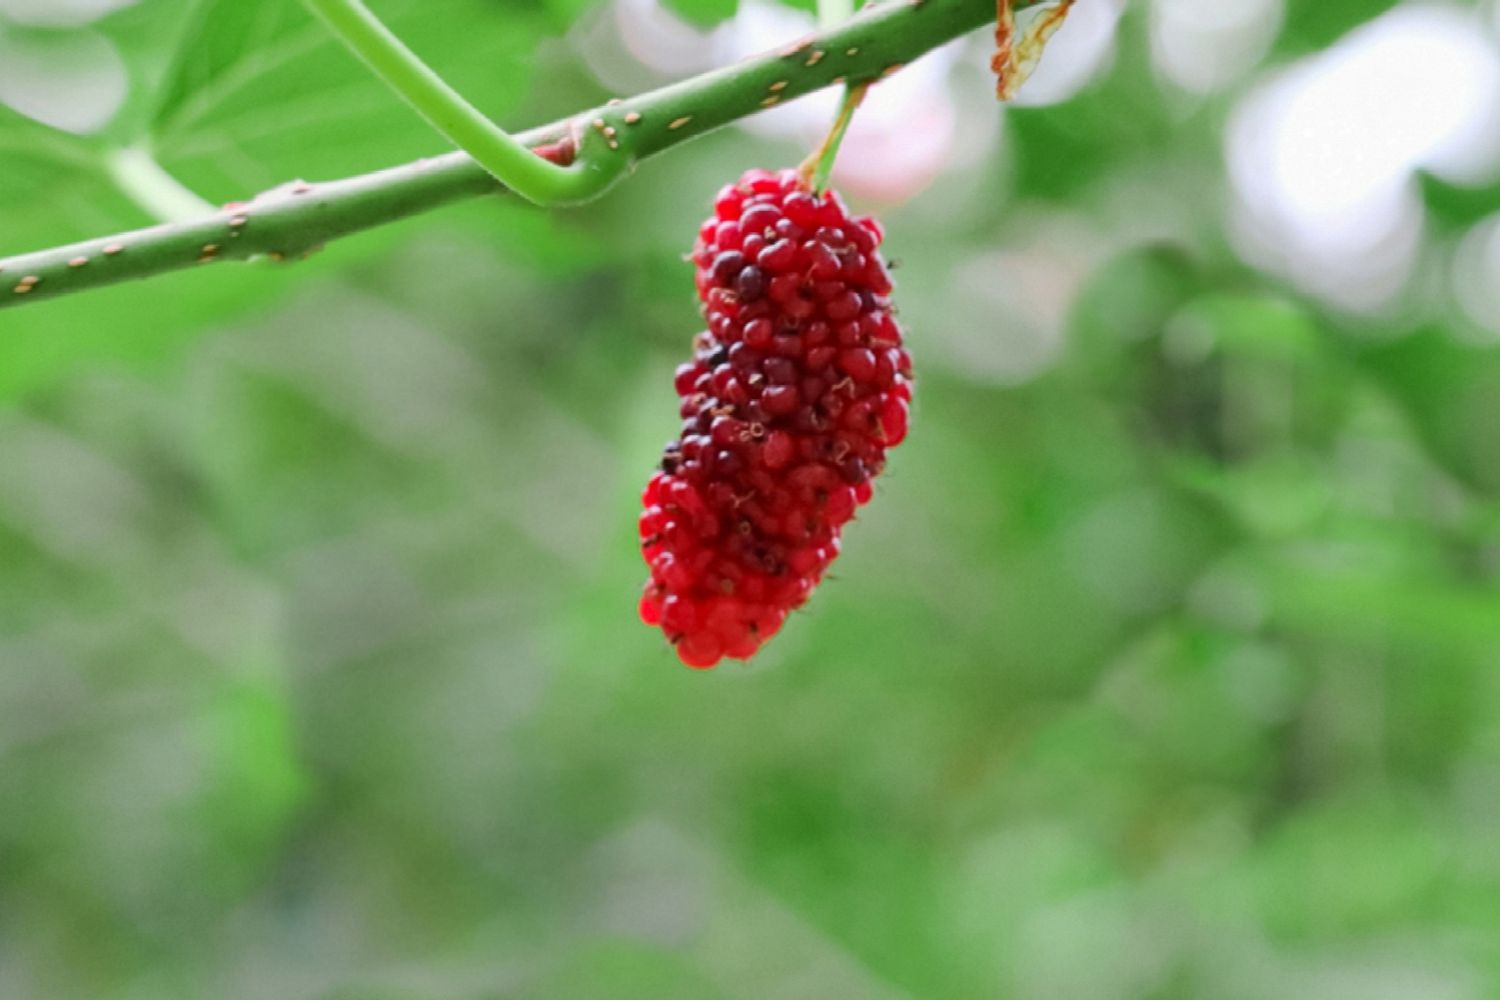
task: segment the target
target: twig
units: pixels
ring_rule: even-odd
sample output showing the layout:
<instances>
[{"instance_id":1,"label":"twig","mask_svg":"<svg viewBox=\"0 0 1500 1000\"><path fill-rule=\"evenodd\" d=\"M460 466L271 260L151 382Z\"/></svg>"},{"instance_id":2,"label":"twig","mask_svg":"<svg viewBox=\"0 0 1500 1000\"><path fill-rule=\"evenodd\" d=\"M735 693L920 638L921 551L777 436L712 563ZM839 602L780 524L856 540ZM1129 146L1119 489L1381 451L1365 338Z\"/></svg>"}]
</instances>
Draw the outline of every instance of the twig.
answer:
<instances>
[{"instance_id":1,"label":"twig","mask_svg":"<svg viewBox=\"0 0 1500 1000\"><path fill-rule=\"evenodd\" d=\"M0 309L213 262L259 258L295 260L329 241L460 200L505 190L466 153L453 153L343 180L319 183L292 182L193 222L157 226L0 260ZM518 135L517 140L532 148L577 145L577 165L623 174L648 157L748 115L836 83L869 81L992 19L993 0L888 0L868 7L841 25L737 64ZM1017 0L1018 8L1040 0ZM624 170L617 169L612 157L624 162Z\"/></svg>"}]
</instances>

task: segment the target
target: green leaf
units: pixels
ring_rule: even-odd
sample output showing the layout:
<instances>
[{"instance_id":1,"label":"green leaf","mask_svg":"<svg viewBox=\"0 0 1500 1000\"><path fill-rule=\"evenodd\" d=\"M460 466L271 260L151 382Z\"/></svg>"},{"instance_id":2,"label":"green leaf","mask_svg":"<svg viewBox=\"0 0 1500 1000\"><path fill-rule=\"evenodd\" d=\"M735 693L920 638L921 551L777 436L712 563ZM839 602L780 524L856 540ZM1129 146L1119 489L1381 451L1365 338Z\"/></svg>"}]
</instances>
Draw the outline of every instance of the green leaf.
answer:
<instances>
[{"instance_id":1,"label":"green leaf","mask_svg":"<svg viewBox=\"0 0 1500 1000\"><path fill-rule=\"evenodd\" d=\"M94 27L113 42L123 59L130 78L130 85L124 105L108 128L100 135L103 141L114 146L137 145L149 132L156 108L159 91L170 66L177 58L190 23L195 19L200 0L141 0L98 21Z\"/></svg>"},{"instance_id":2,"label":"green leaf","mask_svg":"<svg viewBox=\"0 0 1500 1000\"><path fill-rule=\"evenodd\" d=\"M293 0L201 0L187 10L184 0L147 0L98 22L97 29L129 54L135 88L128 117L109 132L110 142L133 141L136 126L148 124L156 158L185 183L214 202L242 198L293 177L337 177L390 165L442 150L445 142L351 57ZM91 365L155 368L178 356L198 333L249 309L264 308L312 279L387 250L408 237L394 227L332 249L295 268L232 267L211 275L186 273L139 285L129 284L27 310L7 321L0 343L0 399L17 398ZM0 257L147 225L151 221L112 185L100 168L102 144L45 127L0 107ZM519 102L525 91L526 60L543 32L556 25L555 13L500 8L488 0L382 0L376 6L384 19L468 96L493 115ZM571 260L584 258L539 237L540 216L499 209L460 217L487 232L487 240ZM174 34L181 44L165 51Z\"/></svg>"},{"instance_id":3,"label":"green leaf","mask_svg":"<svg viewBox=\"0 0 1500 1000\"><path fill-rule=\"evenodd\" d=\"M273 44L280 44L283 58L293 46L286 41L303 13L293 4L275 1L249 4L218 0L200 5L185 35L182 46L163 87L154 122L158 128L169 127L182 117L192 118L201 106L211 106L216 96L215 88L230 92L243 76L247 83L268 70L274 59L268 48ZM298 45L317 44L318 38L303 38ZM312 24L299 25L310 31Z\"/></svg>"},{"instance_id":4,"label":"green leaf","mask_svg":"<svg viewBox=\"0 0 1500 1000\"><path fill-rule=\"evenodd\" d=\"M97 168L97 156L89 140L54 130L0 106L0 164L4 164L0 189L0 257L121 228L122 220L132 219L129 208L110 188Z\"/></svg>"},{"instance_id":5,"label":"green leaf","mask_svg":"<svg viewBox=\"0 0 1500 1000\"><path fill-rule=\"evenodd\" d=\"M205 0L184 37L180 53L167 74L152 126L158 156L193 187L227 201L294 177L330 177L360 172L443 151L449 144L381 84L294 0ZM503 18L495 5L479 0L391 0L377 9L389 27L475 104L497 120L519 103L531 72L527 63L552 16L544 9L507 10Z\"/></svg>"}]
</instances>

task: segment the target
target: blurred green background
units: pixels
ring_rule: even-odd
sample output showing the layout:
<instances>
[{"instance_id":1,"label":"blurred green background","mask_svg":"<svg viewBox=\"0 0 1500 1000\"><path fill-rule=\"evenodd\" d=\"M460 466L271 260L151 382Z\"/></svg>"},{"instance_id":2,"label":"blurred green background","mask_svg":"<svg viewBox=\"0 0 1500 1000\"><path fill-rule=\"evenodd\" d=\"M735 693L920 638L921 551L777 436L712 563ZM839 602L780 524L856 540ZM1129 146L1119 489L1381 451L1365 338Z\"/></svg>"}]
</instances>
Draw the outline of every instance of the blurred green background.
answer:
<instances>
[{"instance_id":1,"label":"blurred green background","mask_svg":"<svg viewBox=\"0 0 1500 1000\"><path fill-rule=\"evenodd\" d=\"M491 998L1328 998L1454 1000L1500 996L1500 343L1495 331L1500 173L1480 154L1446 173L1423 158L1438 145L1493 146L1494 4L1080 2L1049 59L1087 69L1005 112L992 105L982 37L938 56L914 98L936 167L846 149L850 199L883 218L918 377L915 428L847 539L835 576L754 663L693 674L636 617L638 492L677 421L670 373L699 327L685 253L717 187L750 166L795 163L809 144L798 134L729 130L653 160L598 204L552 213L493 198L353 238L288 268L227 265L0 313L0 996L8 1000L487 1000ZM368 171L443 148L286 0L0 0L0 201L0 252L18 252L151 222L102 170L104 150L147 143L170 173L217 203L282 182ZM537 123L674 75L670 56L730 53L795 12L682 0L677 21L647 2L378 0L372 5L469 95L506 123ZM1381 133L1335 114L1324 136L1260 113L1276 89L1338 78L1366 43L1419 113L1366 107ZM872 105L868 150L907 134ZM1395 149L1465 99L1476 113Z\"/></svg>"}]
</instances>

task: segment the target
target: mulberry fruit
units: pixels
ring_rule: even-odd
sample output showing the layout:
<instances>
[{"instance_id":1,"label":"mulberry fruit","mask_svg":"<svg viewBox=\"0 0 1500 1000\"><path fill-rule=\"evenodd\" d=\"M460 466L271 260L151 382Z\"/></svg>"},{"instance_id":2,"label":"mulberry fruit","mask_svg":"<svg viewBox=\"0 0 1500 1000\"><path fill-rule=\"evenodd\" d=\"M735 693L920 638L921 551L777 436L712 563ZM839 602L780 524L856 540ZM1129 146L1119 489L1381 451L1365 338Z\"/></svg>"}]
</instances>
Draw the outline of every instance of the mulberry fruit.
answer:
<instances>
[{"instance_id":1,"label":"mulberry fruit","mask_svg":"<svg viewBox=\"0 0 1500 1000\"><path fill-rule=\"evenodd\" d=\"M885 467L886 451L906 437L911 394L910 360L890 306L891 279L877 251L883 231L871 218L852 218L836 193L813 193L795 171L752 170L717 194L713 215L701 227L692 257L707 329L696 336L693 359L675 371L682 427L644 490L639 532L650 576L638 609L645 623L663 628L684 664L709 668L723 657L748 658L805 602L840 549L840 529L872 495L871 481Z\"/></svg>"}]
</instances>

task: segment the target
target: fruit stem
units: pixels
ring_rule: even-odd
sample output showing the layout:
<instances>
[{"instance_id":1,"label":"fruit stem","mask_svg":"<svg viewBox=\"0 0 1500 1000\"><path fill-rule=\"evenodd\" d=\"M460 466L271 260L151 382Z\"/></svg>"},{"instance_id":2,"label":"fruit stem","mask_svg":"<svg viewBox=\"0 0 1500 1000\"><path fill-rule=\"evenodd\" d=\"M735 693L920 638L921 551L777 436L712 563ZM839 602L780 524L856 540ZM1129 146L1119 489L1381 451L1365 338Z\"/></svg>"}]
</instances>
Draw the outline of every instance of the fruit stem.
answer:
<instances>
[{"instance_id":1,"label":"fruit stem","mask_svg":"<svg viewBox=\"0 0 1500 1000\"><path fill-rule=\"evenodd\" d=\"M302 0L305 4L370 70L428 122L510 190L539 205L549 206L583 201L603 191L624 171L621 157L582 157L570 166L560 166L544 159L497 125L465 99L395 35L359 0Z\"/></svg>"},{"instance_id":2,"label":"fruit stem","mask_svg":"<svg viewBox=\"0 0 1500 1000\"><path fill-rule=\"evenodd\" d=\"M836 157L853 116L869 89L871 80L847 86L837 117L821 143L798 168L798 173L804 184L820 195L826 189Z\"/></svg>"}]
</instances>

